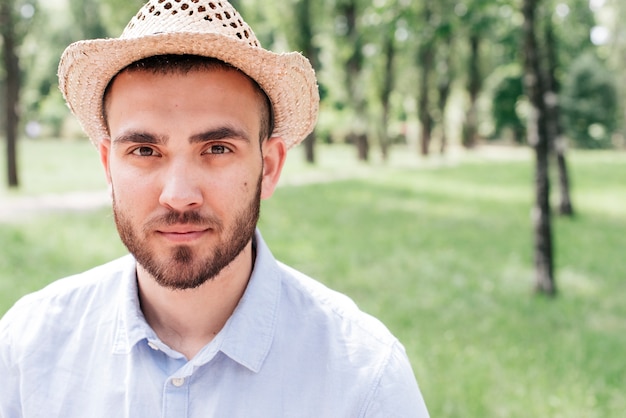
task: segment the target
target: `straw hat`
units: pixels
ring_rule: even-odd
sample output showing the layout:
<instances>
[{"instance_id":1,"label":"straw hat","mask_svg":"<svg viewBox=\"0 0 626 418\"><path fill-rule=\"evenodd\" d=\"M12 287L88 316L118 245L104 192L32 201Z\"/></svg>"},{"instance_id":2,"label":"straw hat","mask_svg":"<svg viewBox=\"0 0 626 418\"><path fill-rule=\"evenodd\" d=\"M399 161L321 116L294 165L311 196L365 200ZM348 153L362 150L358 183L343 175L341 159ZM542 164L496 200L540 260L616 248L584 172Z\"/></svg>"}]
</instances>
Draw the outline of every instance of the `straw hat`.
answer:
<instances>
[{"instance_id":1,"label":"straw hat","mask_svg":"<svg viewBox=\"0 0 626 418\"><path fill-rule=\"evenodd\" d=\"M189 54L217 58L234 66L256 81L268 96L272 104L275 120L275 128L272 136L282 136L288 148L300 143L313 129L317 118L319 96L314 72L308 60L298 52L279 54L263 49L252 30L233 7L225 0L149 0L129 23L119 38L80 41L72 44L63 52L58 71L60 88L68 104L92 142L96 145L108 135L103 117L102 100L105 89L112 78L121 70L133 62L150 56L170 54Z\"/></svg>"}]
</instances>

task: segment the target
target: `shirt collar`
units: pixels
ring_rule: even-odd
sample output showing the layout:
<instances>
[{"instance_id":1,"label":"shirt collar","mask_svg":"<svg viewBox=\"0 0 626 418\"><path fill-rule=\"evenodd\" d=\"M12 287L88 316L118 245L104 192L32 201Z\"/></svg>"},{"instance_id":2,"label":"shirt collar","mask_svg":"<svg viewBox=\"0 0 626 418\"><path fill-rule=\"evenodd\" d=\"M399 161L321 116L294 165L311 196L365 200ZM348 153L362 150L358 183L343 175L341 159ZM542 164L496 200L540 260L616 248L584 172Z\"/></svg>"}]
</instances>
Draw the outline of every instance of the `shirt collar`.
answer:
<instances>
[{"instance_id":1,"label":"shirt collar","mask_svg":"<svg viewBox=\"0 0 626 418\"><path fill-rule=\"evenodd\" d=\"M255 236L256 244L256 258L254 268L246 290L236 309L220 333L224 334L221 343L221 351L233 360L255 372L259 371L269 351L276 331L276 327L280 297L281 280L278 264L257 229Z\"/></svg>"},{"instance_id":2,"label":"shirt collar","mask_svg":"<svg viewBox=\"0 0 626 418\"><path fill-rule=\"evenodd\" d=\"M140 307L136 274L136 260L130 254L119 261L122 263L121 277L122 275L121 285L117 297L117 325L114 339L113 350L113 354L128 354L135 345L140 341L146 339L157 339L156 334L147 323Z\"/></svg>"},{"instance_id":3,"label":"shirt collar","mask_svg":"<svg viewBox=\"0 0 626 418\"><path fill-rule=\"evenodd\" d=\"M209 347L217 344L222 352L230 358L254 372L259 371L270 349L275 333L280 297L281 280L279 266L258 230L255 234L256 250L255 265L245 292L237 307L223 328L212 342L191 361L197 366L213 358L216 347ZM122 285L117 296L117 327L112 351L116 354L128 354L139 341L158 339L155 332L148 325L140 308L136 276L136 260L131 256L122 258Z\"/></svg>"}]
</instances>

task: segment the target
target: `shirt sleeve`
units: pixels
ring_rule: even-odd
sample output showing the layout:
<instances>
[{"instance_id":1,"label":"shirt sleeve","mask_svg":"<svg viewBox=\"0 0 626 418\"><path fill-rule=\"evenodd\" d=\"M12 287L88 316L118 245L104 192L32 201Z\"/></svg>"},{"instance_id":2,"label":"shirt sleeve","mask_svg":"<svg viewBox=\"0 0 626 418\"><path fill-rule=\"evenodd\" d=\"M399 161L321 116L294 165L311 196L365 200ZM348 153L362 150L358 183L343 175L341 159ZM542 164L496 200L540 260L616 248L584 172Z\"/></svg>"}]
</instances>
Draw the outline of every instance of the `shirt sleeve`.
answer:
<instances>
[{"instance_id":1,"label":"shirt sleeve","mask_svg":"<svg viewBox=\"0 0 626 418\"><path fill-rule=\"evenodd\" d=\"M12 327L10 323L12 314L11 309L4 317L0 319L0 411L0 418L18 418L22 415L19 409L19 397L18 393L19 383L17 380L17 367L16 363L12 357L13 343L14 338L10 331Z\"/></svg>"},{"instance_id":2,"label":"shirt sleeve","mask_svg":"<svg viewBox=\"0 0 626 418\"><path fill-rule=\"evenodd\" d=\"M363 418L429 418L429 414L403 346L397 341L391 348L387 364L383 368L378 383L374 389L362 415Z\"/></svg>"}]
</instances>

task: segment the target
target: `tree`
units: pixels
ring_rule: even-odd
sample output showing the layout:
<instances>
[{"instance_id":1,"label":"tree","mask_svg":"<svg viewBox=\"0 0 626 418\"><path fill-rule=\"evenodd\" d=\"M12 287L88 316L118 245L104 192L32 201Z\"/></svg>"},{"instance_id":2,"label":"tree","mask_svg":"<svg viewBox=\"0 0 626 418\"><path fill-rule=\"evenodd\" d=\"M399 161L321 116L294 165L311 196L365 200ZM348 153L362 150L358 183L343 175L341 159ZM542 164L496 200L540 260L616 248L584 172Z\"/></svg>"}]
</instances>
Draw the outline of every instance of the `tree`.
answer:
<instances>
[{"instance_id":1,"label":"tree","mask_svg":"<svg viewBox=\"0 0 626 418\"><path fill-rule=\"evenodd\" d=\"M119 36L130 19L147 0L69 0L69 6L74 22L73 26L76 30L76 39L88 39L103 38L111 36L115 37Z\"/></svg>"},{"instance_id":2,"label":"tree","mask_svg":"<svg viewBox=\"0 0 626 418\"><path fill-rule=\"evenodd\" d=\"M360 27L360 19L362 11L358 0L342 0L337 3L338 12L345 20L345 36L349 52L345 64L345 75L352 114L349 130L348 140L356 145L358 160L365 161L369 160L369 142L367 128L367 87L363 80L363 69L365 62L363 52L364 42Z\"/></svg>"},{"instance_id":3,"label":"tree","mask_svg":"<svg viewBox=\"0 0 626 418\"><path fill-rule=\"evenodd\" d=\"M85 39L105 38L108 34L103 22L101 10L101 1L97 0L70 0L70 9L73 16L76 27L80 28L80 37Z\"/></svg>"},{"instance_id":4,"label":"tree","mask_svg":"<svg viewBox=\"0 0 626 418\"><path fill-rule=\"evenodd\" d=\"M547 93L545 97L547 117L547 124L549 139L556 157L558 174L559 196L560 198L558 208L560 214L569 216L573 215L573 207L570 195L570 187L569 174L565 155L566 151L566 139L564 135L561 120L561 114L559 101L560 93L560 84L556 75L558 67L557 47L554 33L551 13L546 13L544 19L544 43L546 51L545 77L546 83Z\"/></svg>"},{"instance_id":5,"label":"tree","mask_svg":"<svg viewBox=\"0 0 626 418\"><path fill-rule=\"evenodd\" d=\"M419 151L422 156L427 156L430 152L430 146L438 127L441 138L440 152L444 152L447 142L447 135L445 127L445 113L449 97L451 92L454 73L452 69L454 65L452 58L453 42L452 29L454 25L455 15L452 11L457 3L449 0L433 1L429 0L423 2L413 3L412 14L414 20L413 25L416 29L413 35L415 37L414 66L417 70L418 75L415 94L417 105L417 117L420 125L419 146Z\"/></svg>"},{"instance_id":6,"label":"tree","mask_svg":"<svg viewBox=\"0 0 626 418\"><path fill-rule=\"evenodd\" d=\"M420 79L418 85L418 117L421 125L420 146L420 152L422 156L428 155L431 138L433 119L430 109L430 102L431 80L434 63L435 44L434 35L435 30L431 25L432 13L431 0L427 0L422 3L422 20L425 24L422 34L421 41L418 45L418 64L421 69Z\"/></svg>"},{"instance_id":7,"label":"tree","mask_svg":"<svg viewBox=\"0 0 626 418\"><path fill-rule=\"evenodd\" d=\"M468 64L468 76L467 89L469 97L469 107L467 112L466 121L463 138L463 145L469 148L473 147L478 141L478 113L477 106L478 98L482 85L482 78L480 70L480 51L481 35L477 30L472 30L469 37L470 53Z\"/></svg>"},{"instance_id":8,"label":"tree","mask_svg":"<svg viewBox=\"0 0 626 418\"><path fill-rule=\"evenodd\" d=\"M524 83L530 104L527 133L528 137L528 142L535 150L535 200L533 211L535 279L535 292L552 296L556 295L556 287L554 278L550 199L549 162L550 147L547 120L547 111L545 101L547 90L541 67L536 31L536 13L538 0L523 0L522 10L524 18L523 29Z\"/></svg>"},{"instance_id":9,"label":"tree","mask_svg":"<svg viewBox=\"0 0 626 418\"><path fill-rule=\"evenodd\" d=\"M452 35L451 24L447 23L442 26L442 36L439 48L437 48L438 55L437 64L437 86L438 98L437 103L438 119L440 126L441 134L440 149L440 154L444 154L447 148L448 140L446 125L446 109L451 90L453 78L452 67Z\"/></svg>"},{"instance_id":10,"label":"tree","mask_svg":"<svg viewBox=\"0 0 626 418\"><path fill-rule=\"evenodd\" d=\"M390 113L391 103L390 99L394 87L395 77L395 71L394 67L397 50L395 39L395 21L397 17L393 15L392 22L387 27L383 29L382 50L384 59L381 85L379 91L380 102L382 108L380 120L381 122L379 131L380 133L380 143L382 159L387 162L391 142L389 133Z\"/></svg>"},{"instance_id":11,"label":"tree","mask_svg":"<svg viewBox=\"0 0 626 418\"><path fill-rule=\"evenodd\" d=\"M525 138L526 132L524 124L517 112L518 103L520 98L524 94L523 79L522 75L518 73L517 65L508 74L504 75L497 85L493 93L492 102L492 117L494 121L495 129L495 137L500 138L506 128L510 129L515 142L520 144L525 142Z\"/></svg>"},{"instance_id":12,"label":"tree","mask_svg":"<svg viewBox=\"0 0 626 418\"><path fill-rule=\"evenodd\" d=\"M613 76L593 53L587 52L576 59L570 68L565 81L563 91L563 108L564 118L567 123L568 134L581 148L607 148L611 146L611 137L617 128L616 124L618 107L616 87Z\"/></svg>"},{"instance_id":13,"label":"tree","mask_svg":"<svg viewBox=\"0 0 626 418\"><path fill-rule=\"evenodd\" d=\"M297 31L295 36L296 42L296 49L300 50L308 58L316 72L319 70L319 65L318 52L313 42L314 37L312 5L312 0L300 0L295 3L295 18ZM314 129L307 137L304 141L305 153L305 160L311 164L315 162L315 150L316 134Z\"/></svg>"},{"instance_id":14,"label":"tree","mask_svg":"<svg viewBox=\"0 0 626 418\"><path fill-rule=\"evenodd\" d=\"M470 148L477 144L478 138L478 98L482 88L483 75L481 71L481 45L483 41L483 35L490 24L491 19L489 15L490 11L488 9L492 2L481 0L471 0L463 11L462 20L468 42L467 75L466 85L469 101L463 128L462 141L463 146Z\"/></svg>"},{"instance_id":15,"label":"tree","mask_svg":"<svg viewBox=\"0 0 626 418\"><path fill-rule=\"evenodd\" d=\"M13 0L1 0L0 5L0 34L2 38L2 46L3 64L5 72L5 119L7 163L7 183L9 187L14 188L19 186L17 159L17 136L19 120L18 108L19 104L20 86L19 61L17 53L17 36L15 28L15 21L16 17L14 12L15 6Z\"/></svg>"},{"instance_id":16,"label":"tree","mask_svg":"<svg viewBox=\"0 0 626 418\"><path fill-rule=\"evenodd\" d=\"M612 11L611 16L614 18L608 23L611 30L611 36L609 61L616 75L618 92L619 96L618 102L622 104L620 110L619 119L622 123L620 135L621 134L622 147L626 146L626 124L623 122L626 121L626 68L623 66L626 61L626 29L623 23L626 19L626 2L619 0L610 0L606 2L605 6L610 7Z\"/></svg>"}]
</instances>

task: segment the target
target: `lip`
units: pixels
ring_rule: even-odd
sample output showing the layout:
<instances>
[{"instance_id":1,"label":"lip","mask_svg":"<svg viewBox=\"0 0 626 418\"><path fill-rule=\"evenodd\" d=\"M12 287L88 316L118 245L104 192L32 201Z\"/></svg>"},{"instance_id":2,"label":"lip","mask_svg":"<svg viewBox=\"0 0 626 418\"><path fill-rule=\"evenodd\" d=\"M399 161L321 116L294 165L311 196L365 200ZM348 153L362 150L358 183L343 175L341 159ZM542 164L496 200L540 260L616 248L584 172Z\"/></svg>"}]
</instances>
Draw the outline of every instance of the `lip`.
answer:
<instances>
[{"instance_id":1,"label":"lip","mask_svg":"<svg viewBox=\"0 0 626 418\"><path fill-rule=\"evenodd\" d=\"M206 235L209 232L210 228L205 228L190 226L175 226L166 228L155 231L159 234L159 235L168 240L172 242L178 243L191 242L199 239Z\"/></svg>"}]
</instances>

